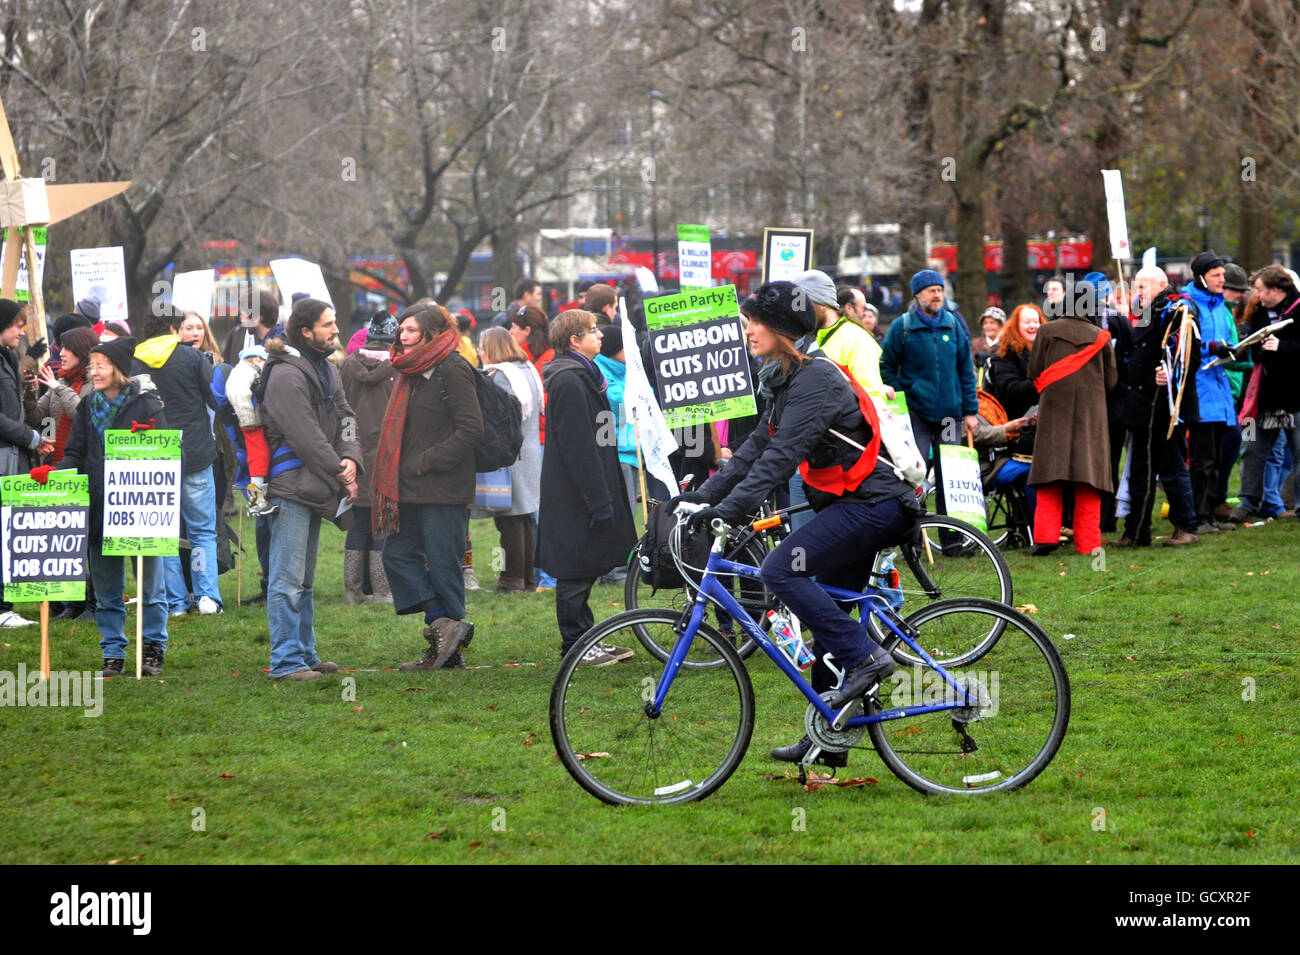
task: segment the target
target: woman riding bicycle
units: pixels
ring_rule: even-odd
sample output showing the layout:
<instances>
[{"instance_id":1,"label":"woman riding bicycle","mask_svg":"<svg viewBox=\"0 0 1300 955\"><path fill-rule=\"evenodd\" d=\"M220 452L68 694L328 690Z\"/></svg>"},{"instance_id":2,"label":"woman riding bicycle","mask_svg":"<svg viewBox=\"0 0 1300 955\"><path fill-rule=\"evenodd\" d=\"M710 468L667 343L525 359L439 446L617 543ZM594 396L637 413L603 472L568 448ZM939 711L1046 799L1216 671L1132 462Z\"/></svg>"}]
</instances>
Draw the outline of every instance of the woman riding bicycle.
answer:
<instances>
[{"instance_id":1,"label":"woman riding bicycle","mask_svg":"<svg viewBox=\"0 0 1300 955\"><path fill-rule=\"evenodd\" d=\"M818 693L836 689L836 681L824 661L829 654L845 676L831 707L838 709L872 688L897 667L893 659L846 610L809 578L815 576L824 584L860 592L866 586L877 550L896 544L924 512L913 491L877 453L880 444L869 399L859 397L846 373L827 359L800 353L795 342L815 330L816 319L810 297L791 282L765 283L744 305L751 320L746 333L754 354L762 360L757 388L768 401L764 419L723 468L696 491L683 495L677 500L710 504L689 518L693 528L718 518L732 525L746 521L775 487L784 486L796 469L801 470L816 517L784 540L763 562L760 575L768 590L815 631L818 657L811 680ZM773 750L773 758L797 763L812 745L806 736L798 744ZM846 753L826 753L826 765L845 765Z\"/></svg>"}]
</instances>

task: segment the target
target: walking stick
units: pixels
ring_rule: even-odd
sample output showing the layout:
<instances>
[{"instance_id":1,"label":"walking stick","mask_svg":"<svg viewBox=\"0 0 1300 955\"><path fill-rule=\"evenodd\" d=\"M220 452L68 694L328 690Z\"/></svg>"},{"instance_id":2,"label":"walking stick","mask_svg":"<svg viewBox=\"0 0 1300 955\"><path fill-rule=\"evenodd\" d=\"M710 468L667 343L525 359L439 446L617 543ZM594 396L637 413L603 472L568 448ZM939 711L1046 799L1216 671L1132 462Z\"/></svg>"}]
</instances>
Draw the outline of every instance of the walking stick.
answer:
<instances>
[{"instance_id":1,"label":"walking stick","mask_svg":"<svg viewBox=\"0 0 1300 955\"><path fill-rule=\"evenodd\" d=\"M142 643L143 637L142 632L143 628L142 617L145 597L144 592L143 561L143 554L136 554L136 572L137 584L136 639L135 643L136 653L136 674L137 680L142 679Z\"/></svg>"}]
</instances>

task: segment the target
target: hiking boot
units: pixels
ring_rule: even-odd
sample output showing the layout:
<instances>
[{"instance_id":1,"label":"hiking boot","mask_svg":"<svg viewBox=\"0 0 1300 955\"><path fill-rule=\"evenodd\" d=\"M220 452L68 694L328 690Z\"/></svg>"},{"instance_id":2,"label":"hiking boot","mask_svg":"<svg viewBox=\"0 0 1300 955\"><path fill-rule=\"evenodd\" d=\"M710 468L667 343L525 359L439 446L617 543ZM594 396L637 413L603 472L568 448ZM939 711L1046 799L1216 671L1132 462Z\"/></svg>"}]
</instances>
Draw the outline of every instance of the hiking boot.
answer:
<instances>
[{"instance_id":1,"label":"hiking boot","mask_svg":"<svg viewBox=\"0 0 1300 955\"><path fill-rule=\"evenodd\" d=\"M105 678L124 675L124 659L120 658L103 658L103 666L99 674Z\"/></svg>"},{"instance_id":2,"label":"hiking boot","mask_svg":"<svg viewBox=\"0 0 1300 955\"><path fill-rule=\"evenodd\" d=\"M840 709L856 698L864 695L897 669L897 663L889 652L881 648L861 663L846 673L836 695L828 703L831 709L836 710Z\"/></svg>"},{"instance_id":3,"label":"hiking boot","mask_svg":"<svg viewBox=\"0 0 1300 955\"><path fill-rule=\"evenodd\" d=\"M770 752L770 757L776 760L794 763L800 763L812 747L812 741L805 735L799 742L788 746L775 748ZM848 765L848 752L830 752L822 751L813 762L832 768L842 768Z\"/></svg>"},{"instance_id":4,"label":"hiking boot","mask_svg":"<svg viewBox=\"0 0 1300 955\"><path fill-rule=\"evenodd\" d=\"M430 644L430 650L434 652L431 658L432 667L421 666L420 669L438 669L443 667L453 654L462 648L467 647L472 640L475 629L473 623L442 617L434 621L425 628L424 635ZM417 663L425 662L426 653Z\"/></svg>"},{"instance_id":5,"label":"hiking boot","mask_svg":"<svg viewBox=\"0 0 1300 955\"><path fill-rule=\"evenodd\" d=\"M442 669L456 669L463 670L467 668L459 649L447 660Z\"/></svg>"},{"instance_id":6,"label":"hiking boot","mask_svg":"<svg viewBox=\"0 0 1300 955\"><path fill-rule=\"evenodd\" d=\"M1227 518L1228 521L1235 524L1245 523L1251 520L1256 514L1252 509L1239 505L1230 512Z\"/></svg>"},{"instance_id":7,"label":"hiking boot","mask_svg":"<svg viewBox=\"0 0 1300 955\"><path fill-rule=\"evenodd\" d=\"M1198 538L1197 534L1182 528L1178 528L1172 536L1163 542L1165 546L1178 546L1197 543Z\"/></svg>"},{"instance_id":8,"label":"hiking boot","mask_svg":"<svg viewBox=\"0 0 1300 955\"><path fill-rule=\"evenodd\" d=\"M1237 529L1237 525L1232 523L1219 520L1211 521L1217 529L1221 531L1234 531Z\"/></svg>"},{"instance_id":9,"label":"hiking boot","mask_svg":"<svg viewBox=\"0 0 1300 955\"><path fill-rule=\"evenodd\" d=\"M1060 547L1060 543L1033 543L1030 549L1031 556L1044 556L1050 554Z\"/></svg>"},{"instance_id":10,"label":"hiking boot","mask_svg":"<svg viewBox=\"0 0 1300 955\"><path fill-rule=\"evenodd\" d=\"M494 592L496 594L523 593L525 590L525 585L522 577L512 577L502 576L498 578L497 586Z\"/></svg>"},{"instance_id":11,"label":"hiking boot","mask_svg":"<svg viewBox=\"0 0 1300 955\"><path fill-rule=\"evenodd\" d=\"M155 642L145 642L142 652L142 661L141 672L148 676L160 676L163 672L163 665L164 649L162 644Z\"/></svg>"},{"instance_id":12,"label":"hiking boot","mask_svg":"<svg viewBox=\"0 0 1300 955\"><path fill-rule=\"evenodd\" d=\"M1198 536L1205 534L1218 533L1220 532L1217 525L1208 522L1198 524L1191 532Z\"/></svg>"},{"instance_id":13,"label":"hiking boot","mask_svg":"<svg viewBox=\"0 0 1300 955\"><path fill-rule=\"evenodd\" d=\"M602 667L616 664L619 660L607 652L602 644L598 643L592 646L583 656L581 662L584 664L595 667Z\"/></svg>"},{"instance_id":14,"label":"hiking boot","mask_svg":"<svg viewBox=\"0 0 1300 955\"><path fill-rule=\"evenodd\" d=\"M464 590L468 591L477 591L482 589L472 567L466 566L463 569Z\"/></svg>"},{"instance_id":15,"label":"hiking boot","mask_svg":"<svg viewBox=\"0 0 1300 955\"><path fill-rule=\"evenodd\" d=\"M321 674L338 673L340 668L337 663L332 661L319 661L309 668Z\"/></svg>"},{"instance_id":16,"label":"hiking boot","mask_svg":"<svg viewBox=\"0 0 1300 955\"><path fill-rule=\"evenodd\" d=\"M239 601L239 606L246 606L265 605L267 597L265 590L256 595L246 598Z\"/></svg>"}]
</instances>

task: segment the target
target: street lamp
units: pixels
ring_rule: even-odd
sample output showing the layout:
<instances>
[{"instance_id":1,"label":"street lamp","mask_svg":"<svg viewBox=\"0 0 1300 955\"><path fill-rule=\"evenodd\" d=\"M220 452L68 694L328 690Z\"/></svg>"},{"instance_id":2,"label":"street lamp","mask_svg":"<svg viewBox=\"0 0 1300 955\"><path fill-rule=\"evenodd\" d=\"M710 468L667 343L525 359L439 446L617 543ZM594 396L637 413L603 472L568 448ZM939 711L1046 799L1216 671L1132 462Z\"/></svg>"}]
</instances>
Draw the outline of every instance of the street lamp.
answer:
<instances>
[{"instance_id":1,"label":"street lamp","mask_svg":"<svg viewBox=\"0 0 1300 955\"><path fill-rule=\"evenodd\" d=\"M659 233L657 203L657 167L655 153L655 146L657 135L654 105L655 101L666 102L662 93L657 90L650 90L648 97L648 106L650 114L650 142L651 176L650 180L652 213L652 265L651 270L657 282L658 278L659 246Z\"/></svg>"},{"instance_id":2,"label":"street lamp","mask_svg":"<svg viewBox=\"0 0 1300 955\"><path fill-rule=\"evenodd\" d=\"M1201 232L1201 251L1209 250L1208 233L1208 229L1211 219L1211 212L1208 207L1203 206L1197 215L1197 222Z\"/></svg>"}]
</instances>

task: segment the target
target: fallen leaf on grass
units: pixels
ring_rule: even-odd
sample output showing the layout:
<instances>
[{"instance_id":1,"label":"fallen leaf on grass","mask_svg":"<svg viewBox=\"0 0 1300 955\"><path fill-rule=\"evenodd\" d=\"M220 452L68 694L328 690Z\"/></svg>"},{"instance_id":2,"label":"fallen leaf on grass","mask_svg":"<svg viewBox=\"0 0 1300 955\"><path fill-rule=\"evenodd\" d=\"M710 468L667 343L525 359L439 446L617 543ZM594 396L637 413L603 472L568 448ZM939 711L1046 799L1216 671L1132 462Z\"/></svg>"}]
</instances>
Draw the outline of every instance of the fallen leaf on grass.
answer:
<instances>
[{"instance_id":1,"label":"fallen leaf on grass","mask_svg":"<svg viewBox=\"0 0 1300 955\"><path fill-rule=\"evenodd\" d=\"M605 758L611 757L609 752L597 752L595 753L582 753L576 754L579 760Z\"/></svg>"},{"instance_id":2,"label":"fallen leaf on grass","mask_svg":"<svg viewBox=\"0 0 1300 955\"><path fill-rule=\"evenodd\" d=\"M419 686L412 686L404 688L403 692L415 692L424 691L428 689L427 687Z\"/></svg>"},{"instance_id":3,"label":"fallen leaf on grass","mask_svg":"<svg viewBox=\"0 0 1300 955\"><path fill-rule=\"evenodd\" d=\"M140 860L143 857L140 855L135 855L126 860L120 859L111 859L107 861L107 865L116 865L122 863L123 861L132 862Z\"/></svg>"},{"instance_id":4,"label":"fallen leaf on grass","mask_svg":"<svg viewBox=\"0 0 1300 955\"><path fill-rule=\"evenodd\" d=\"M1137 661L1139 657L1132 655L1126 655L1126 659L1130 661Z\"/></svg>"},{"instance_id":5,"label":"fallen leaf on grass","mask_svg":"<svg viewBox=\"0 0 1300 955\"><path fill-rule=\"evenodd\" d=\"M477 840L479 841L475 841L468 843L469 847L478 847L482 845L482 840Z\"/></svg>"},{"instance_id":6,"label":"fallen leaf on grass","mask_svg":"<svg viewBox=\"0 0 1300 955\"><path fill-rule=\"evenodd\" d=\"M445 833L447 829L441 829L427 834L427 838L431 840L436 840L441 838Z\"/></svg>"},{"instance_id":7,"label":"fallen leaf on grass","mask_svg":"<svg viewBox=\"0 0 1300 955\"><path fill-rule=\"evenodd\" d=\"M495 711L496 709L495 705L488 705L485 709L488 711Z\"/></svg>"},{"instance_id":8,"label":"fallen leaf on grass","mask_svg":"<svg viewBox=\"0 0 1300 955\"><path fill-rule=\"evenodd\" d=\"M352 712L357 713L362 712L363 706L359 704L352 706Z\"/></svg>"},{"instance_id":9,"label":"fallen leaf on grass","mask_svg":"<svg viewBox=\"0 0 1300 955\"><path fill-rule=\"evenodd\" d=\"M219 778L234 778L234 774L226 773L221 773Z\"/></svg>"},{"instance_id":10,"label":"fallen leaf on grass","mask_svg":"<svg viewBox=\"0 0 1300 955\"><path fill-rule=\"evenodd\" d=\"M1028 603L1015 608L1022 613L1030 614L1034 614L1038 612L1038 608L1033 603Z\"/></svg>"}]
</instances>

